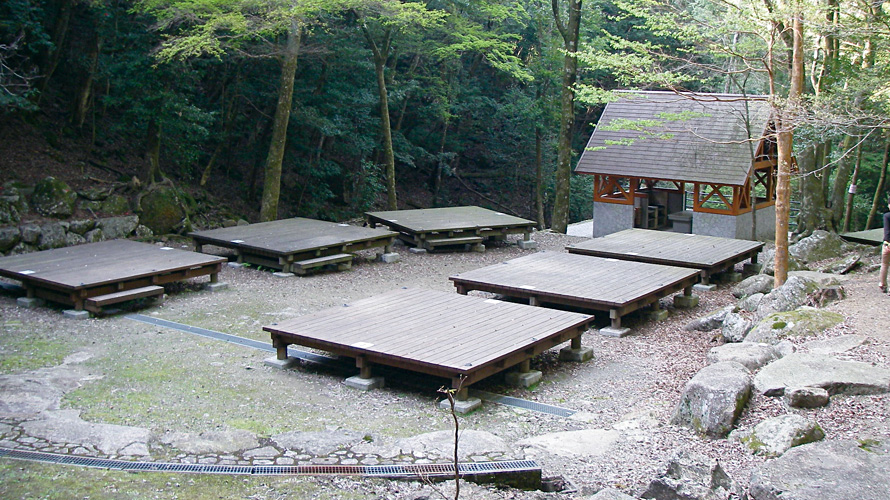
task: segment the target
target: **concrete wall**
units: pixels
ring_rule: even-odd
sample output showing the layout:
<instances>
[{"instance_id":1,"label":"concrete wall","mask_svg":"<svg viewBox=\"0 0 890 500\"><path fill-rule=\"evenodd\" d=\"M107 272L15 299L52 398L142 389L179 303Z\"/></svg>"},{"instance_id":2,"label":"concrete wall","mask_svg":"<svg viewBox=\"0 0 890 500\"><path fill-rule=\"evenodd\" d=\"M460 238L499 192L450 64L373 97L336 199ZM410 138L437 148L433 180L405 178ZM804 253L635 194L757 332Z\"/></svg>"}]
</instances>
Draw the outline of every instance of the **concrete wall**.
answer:
<instances>
[{"instance_id":1,"label":"concrete wall","mask_svg":"<svg viewBox=\"0 0 890 500\"><path fill-rule=\"evenodd\" d=\"M594 202L593 207L593 237L599 237L623 230L633 228L633 206L610 203Z\"/></svg>"},{"instance_id":2,"label":"concrete wall","mask_svg":"<svg viewBox=\"0 0 890 500\"><path fill-rule=\"evenodd\" d=\"M753 213L750 212L736 216L698 212L693 212L692 232L696 234L741 239L771 240L775 239L775 206L770 206L757 210L757 231L756 238L752 238Z\"/></svg>"}]
</instances>

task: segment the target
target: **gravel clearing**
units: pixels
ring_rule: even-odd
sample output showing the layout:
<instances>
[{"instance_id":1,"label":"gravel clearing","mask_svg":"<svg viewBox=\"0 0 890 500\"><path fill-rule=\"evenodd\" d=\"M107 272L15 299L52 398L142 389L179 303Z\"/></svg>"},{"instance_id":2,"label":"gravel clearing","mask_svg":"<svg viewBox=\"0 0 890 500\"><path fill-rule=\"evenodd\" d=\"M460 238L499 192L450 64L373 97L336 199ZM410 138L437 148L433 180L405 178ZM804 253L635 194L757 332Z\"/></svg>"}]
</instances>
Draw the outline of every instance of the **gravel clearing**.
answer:
<instances>
[{"instance_id":1,"label":"gravel clearing","mask_svg":"<svg viewBox=\"0 0 890 500\"><path fill-rule=\"evenodd\" d=\"M435 406L442 381L413 374L387 381L386 389L364 393L342 386L343 373L309 364L283 372L262 365L267 353L128 320L121 314L83 321L65 320L57 308L18 308L12 295L0 292L3 342L0 346L0 374L14 374L60 365L67 355L84 352L88 380L62 397L61 408L80 410L84 421L143 427L158 435L242 429L255 433L262 439L290 431L330 431L339 429L368 435L381 448L418 434L452 429L451 415ZM724 285L701 295L701 305L690 310L675 310L669 297L661 305L671 313L668 320L655 323L633 313L621 321L633 334L621 339L585 333L582 345L594 348L594 360L581 364L558 362L557 348L533 360L533 368L543 371L543 382L530 389L507 388L499 375L475 385L479 389L572 409L578 412L568 419L490 403L460 419L462 428L490 432L508 444L510 459L533 458L543 466L545 476L564 476L577 491L573 493L544 493L462 484L462 498L499 499L584 498L607 486L638 495L664 468L668 458L679 449L716 457L733 479L745 483L753 467L769 459L751 454L735 441L705 439L668 423L685 383L706 364L707 351L722 341L712 332L684 331L686 322L734 302L730 286ZM165 305L137 311L142 314L268 342L261 326L405 286L454 292L448 276L530 253L511 242L489 245L486 252L415 253L396 245L401 261L390 265L373 261L374 253L363 254L346 272L325 272L305 277L278 278L266 269L225 267L219 278L230 287L215 294L198 290L205 279L173 287ZM812 410L788 409L780 398L754 397L737 427L749 429L767 417L794 412L817 420L829 439L890 440L890 396L835 396L828 407ZM837 357L887 366L890 346L889 296L878 294L875 271L855 276L845 287L847 299L826 307L847 317L844 323L824 333L820 340L853 333L869 337L868 342ZM300 497L311 494L320 498L433 498L433 487L417 482L394 482L348 478L269 479L247 490L232 487L232 497L282 498L299 485ZM520 441L550 433L588 430L618 431L606 453L557 454L538 447L516 445ZM584 238L542 232L533 234L540 251L557 251ZM181 459L180 451L158 442L151 445L152 460ZM0 460L0 477L32 466ZM453 484L437 485L447 497L453 497ZM93 472L81 472L83 480L112 481L91 476ZM170 488L154 485L154 491L169 492ZM2 414L0 423L11 424Z\"/></svg>"}]
</instances>

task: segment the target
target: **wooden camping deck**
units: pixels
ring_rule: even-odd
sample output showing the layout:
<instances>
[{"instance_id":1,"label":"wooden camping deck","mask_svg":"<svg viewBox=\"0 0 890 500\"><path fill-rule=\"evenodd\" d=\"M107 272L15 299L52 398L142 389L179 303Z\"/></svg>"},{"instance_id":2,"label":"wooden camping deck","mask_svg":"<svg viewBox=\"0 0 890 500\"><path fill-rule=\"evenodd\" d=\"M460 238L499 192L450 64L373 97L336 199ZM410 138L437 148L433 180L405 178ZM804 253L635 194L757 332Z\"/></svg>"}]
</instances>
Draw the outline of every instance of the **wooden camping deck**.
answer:
<instances>
[{"instance_id":1,"label":"wooden camping deck","mask_svg":"<svg viewBox=\"0 0 890 500\"><path fill-rule=\"evenodd\" d=\"M883 228L878 228L869 230L845 233L840 235L844 239L852 242L872 245L881 245L883 238Z\"/></svg>"},{"instance_id":2,"label":"wooden camping deck","mask_svg":"<svg viewBox=\"0 0 890 500\"><path fill-rule=\"evenodd\" d=\"M395 232L303 218L292 218L268 222L202 231L190 233L198 251L202 251L204 245L212 245L235 250L239 263L249 263L301 274L312 268L328 264L347 266L352 262L352 252L383 246L384 252L389 253L397 235Z\"/></svg>"},{"instance_id":3,"label":"wooden camping deck","mask_svg":"<svg viewBox=\"0 0 890 500\"><path fill-rule=\"evenodd\" d=\"M750 259L752 264L756 263L757 256L765 244L761 242L684 233L678 233L640 229L628 229L566 247L569 253L698 269L702 270L702 283L707 284L710 276L734 267L738 263Z\"/></svg>"},{"instance_id":4,"label":"wooden camping deck","mask_svg":"<svg viewBox=\"0 0 890 500\"><path fill-rule=\"evenodd\" d=\"M474 245L478 248L486 238L505 238L510 234L523 234L523 241L530 241L530 235L536 224L532 221L474 206L455 207L377 212L366 212L367 220L371 227L382 225L399 232L399 236L403 241L420 248L431 250L439 246Z\"/></svg>"},{"instance_id":5,"label":"wooden camping deck","mask_svg":"<svg viewBox=\"0 0 890 500\"><path fill-rule=\"evenodd\" d=\"M210 281L215 283L225 258L209 256L193 252L126 240L112 240L0 258L0 275L20 281L30 297L44 299L70 306L77 310L99 311L103 305L163 293L159 285L210 274Z\"/></svg>"},{"instance_id":6,"label":"wooden camping deck","mask_svg":"<svg viewBox=\"0 0 890 500\"><path fill-rule=\"evenodd\" d=\"M594 318L588 315L540 308L443 292L419 289L399 289L380 295L264 327L270 334L279 359L286 359L288 344L301 345L355 358L364 378L369 378L371 365L385 365L451 379L454 388L466 387L484 378L527 360L561 343L577 339L580 348L580 337Z\"/></svg>"},{"instance_id":7,"label":"wooden camping deck","mask_svg":"<svg viewBox=\"0 0 890 500\"><path fill-rule=\"evenodd\" d=\"M613 329L621 329L621 316L652 304L657 307L659 299L681 290L688 296L692 296L692 286L698 281L699 271L694 269L554 252L540 252L449 277L461 295L473 290L480 290L528 300L533 305L555 304L590 310L609 311Z\"/></svg>"}]
</instances>

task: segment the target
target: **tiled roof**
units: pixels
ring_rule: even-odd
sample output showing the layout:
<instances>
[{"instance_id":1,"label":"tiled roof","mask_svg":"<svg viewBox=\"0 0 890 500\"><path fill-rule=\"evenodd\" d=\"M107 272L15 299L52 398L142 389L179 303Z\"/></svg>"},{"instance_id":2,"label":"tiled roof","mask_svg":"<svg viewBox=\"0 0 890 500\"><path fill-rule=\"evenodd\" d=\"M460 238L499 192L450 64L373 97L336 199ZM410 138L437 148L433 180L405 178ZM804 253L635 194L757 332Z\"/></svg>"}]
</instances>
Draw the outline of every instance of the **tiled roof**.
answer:
<instances>
[{"instance_id":1,"label":"tiled roof","mask_svg":"<svg viewBox=\"0 0 890 500\"><path fill-rule=\"evenodd\" d=\"M769 123L771 107L764 96L746 96L726 94L680 94L673 92L621 92L622 98L607 105L592 136L575 169L577 173L598 174L690 182L701 182L728 185L744 185L752 166L752 156Z\"/></svg>"}]
</instances>

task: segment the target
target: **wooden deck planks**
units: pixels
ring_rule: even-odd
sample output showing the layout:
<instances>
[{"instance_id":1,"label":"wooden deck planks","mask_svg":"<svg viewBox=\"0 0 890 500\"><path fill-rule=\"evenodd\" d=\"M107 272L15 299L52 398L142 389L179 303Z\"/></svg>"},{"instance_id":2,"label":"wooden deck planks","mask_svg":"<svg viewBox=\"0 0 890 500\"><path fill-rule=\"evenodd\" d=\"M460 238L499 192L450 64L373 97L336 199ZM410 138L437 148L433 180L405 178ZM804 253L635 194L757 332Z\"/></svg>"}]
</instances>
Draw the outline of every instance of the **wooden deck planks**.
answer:
<instances>
[{"instance_id":1,"label":"wooden deck planks","mask_svg":"<svg viewBox=\"0 0 890 500\"><path fill-rule=\"evenodd\" d=\"M627 260L701 269L710 274L750 258L756 261L756 254L765 246L762 242L684 233L677 233L639 229L628 229L566 247L570 253Z\"/></svg>"},{"instance_id":2,"label":"wooden deck planks","mask_svg":"<svg viewBox=\"0 0 890 500\"><path fill-rule=\"evenodd\" d=\"M189 233L198 246L211 245L237 250L244 261L260 265L269 265L289 270L290 264L282 266L276 261L269 261L262 257L269 257L289 261L297 261L343 253L348 253L367 248L391 246L398 234L392 231L303 218L293 218L267 222Z\"/></svg>"},{"instance_id":3,"label":"wooden deck planks","mask_svg":"<svg viewBox=\"0 0 890 500\"><path fill-rule=\"evenodd\" d=\"M176 249L164 249L155 245L122 240L101 242L0 258L0 274L23 282L48 284L57 288L74 290L199 267L219 265L227 259Z\"/></svg>"},{"instance_id":4,"label":"wooden deck planks","mask_svg":"<svg viewBox=\"0 0 890 500\"><path fill-rule=\"evenodd\" d=\"M631 301L639 300L674 284L697 276L697 271L690 269L585 256L552 252L541 252L449 277L458 286L465 286L468 290L494 288L495 293L518 296L528 294L540 296L544 300L551 299L558 303L563 299L597 308L620 307Z\"/></svg>"},{"instance_id":5,"label":"wooden deck planks","mask_svg":"<svg viewBox=\"0 0 890 500\"><path fill-rule=\"evenodd\" d=\"M416 289L401 289L350 304L267 326L263 329L290 342L355 356L367 356L374 362L442 376L471 375L481 369L486 373L508 356L545 342L553 337L569 339L580 334L592 319L589 315L544 309L435 291Z\"/></svg>"}]
</instances>

